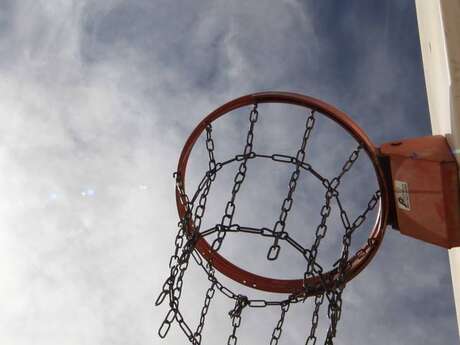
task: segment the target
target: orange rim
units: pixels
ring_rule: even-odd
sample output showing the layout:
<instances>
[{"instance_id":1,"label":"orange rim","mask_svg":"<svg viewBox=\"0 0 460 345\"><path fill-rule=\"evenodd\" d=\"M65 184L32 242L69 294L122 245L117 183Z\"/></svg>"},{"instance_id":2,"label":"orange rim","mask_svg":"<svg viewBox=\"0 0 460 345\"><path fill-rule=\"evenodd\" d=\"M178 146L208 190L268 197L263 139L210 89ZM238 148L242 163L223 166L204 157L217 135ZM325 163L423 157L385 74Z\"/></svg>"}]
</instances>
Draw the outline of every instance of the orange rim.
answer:
<instances>
[{"instance_id":1,"label":"orange rim","mask_svg":"<svg viewBox=\"0 0 460 345\"><path fill-rule=\"evenodd\" d=\"M367 266L377 251L383 239L388 217L389 203L389 196L382 168L379 163L377 149L362 129L348 117L345 113L326 103L317 99L299 94L286 92L261 92L240 97L229 102L216 109L202 120L187 139L180 156L177 171L182 178L185 186L185 179L188 160L191 152L197 140L209 124L224 115L236 109L249 105L265 103L281 103L302 106L319 112L337 123L352 135L356 141L362 145L372 163L376 173L381 193L380 208L374 227L370 234L368 242L352 257L348 261L344 276L345 282L349 281ZM275 279L261 276L245 270L239 267L222 256L217 252L212 251L211 246L203 237L197 241L196 248L207 261L212 260L213 267L226 276L244 285L265 291L281 293L300 293L304 291L304 282L316 293L323 290L322 282L318 276L305 279ZM184 217L186 209L180 198L180 193L176 188L176 201L179 217ZM334 277L338 274L337 270L333 270L324 274ZM187 230L192 233L194 229L192 223Z\"/></svg>"}]
</instances>

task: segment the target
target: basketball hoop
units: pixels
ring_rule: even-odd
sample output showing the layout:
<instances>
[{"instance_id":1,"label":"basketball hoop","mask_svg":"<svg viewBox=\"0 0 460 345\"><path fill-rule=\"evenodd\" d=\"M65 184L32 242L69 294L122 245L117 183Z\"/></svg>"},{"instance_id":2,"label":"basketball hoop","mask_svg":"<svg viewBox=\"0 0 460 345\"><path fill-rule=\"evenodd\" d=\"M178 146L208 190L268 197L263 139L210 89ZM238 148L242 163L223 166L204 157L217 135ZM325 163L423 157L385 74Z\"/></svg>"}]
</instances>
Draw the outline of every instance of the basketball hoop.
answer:
<instances>
[{"instance_id":1,"label":"basketball hoop","mask_svg":"<svg viewBox=\"0 0 460 345\"><path fill-rule=\"evenodd\" d=\"M378 159L378 151L367 136L346 114L319 100L298 94L277 92L264 92L241 97L225 104L217 109L202 120L188 138L180 156L177 171L177 177L182 180L180 184L184 185L188 160L193 147L197 140L212 122L238 108L256 104L269 103L282 103L302 106L330 118L350 133L366 152L376 171L381 193L382 205L379 216L371 233L367 244L349 260L345 273L345 281L350 280L360 272L370 261L378 248L384 233L388 211L388 196L384 174ZM258 289L271 292L290 293L299 293L303 291L304 279L290 280L282 280L263 277L244 270L224 258L207 243L205 238L199 238L195 247L206 260L212 260L214 267L228 277L245 285ZM186 207L187 201L181 198L180 188L176 188L176 198L179 217L183 218L186 213ZM306 285L320 289L321 281L316 277L306 279ZM279 157L295 165L295 157ZM195 231L191 223L187 230L190 235ZM248 160L258 157L251 152L247 156ZM337 271L326 274L332 277L337 275ZM241 155L237 160L245 157Z\"/></svg>"},{"instance_id":2,"label":"basketball hoop","mask_svg":"<svg viewBox=\"0 0 460 345\"><path fill-rule=\"evenodd\" d=\"M313 296L315 300L315 308L311 331L307 339L307 344L316 342L315 330L318 324L318 311L326 296L329 302L328 313L330 320L326 341L330 345L335 336L337 324L341 314L341 294L347 282L358 274L371 260L383 239L389 212L389 195L386 177L379 160L379 152L367 136L346 114L319 100L298 94L282 92L263 92L238 98L223 105L204 118L193 131L187 140L180 156L176 174L176 202L180 220L174 253L170 262L170 275L163 285L163 289L156 302L159 306L168 296L170 309L159 331L160 337L165 337L173 321L177 322L192 344L200 344L205 317L216 289L236 303L231 313L233 331L228 340L229 345L237 344L236 331L241 321L241 313L245 308L275 306L281 309L280 319L272 335L272 345L278 342L285 316L290 304L299 302ZM255 228L233 223L236 196L246 176L247 162L255 159L268 159L281 164L289 164L293 166L288 193L282 204L280 217L273 227ZM304 276L297 279L276 279L263 276L247 271L218 253L227 233L231 232L244 232L273 238L273 242L267 253L267 260L276 260L280 251L282 242L292 246L303 255L307 262ZM294 156L278 154L258 154L253 149L254 129L259 116L258 105L265 103L281 103L303 107L307 110L305 129L300 147ZM346 130L356 142L357 147L346 160L339 174L330 180L321 176L306 158L306 146L318 115L325 116ZM325 191L325 203L321 209L321 222L316 229L314 244L309 248L304 248L292 238L285 229L286 219L293 203L293 196L300 173L310 174L320 182ZM354 220L350 220L340 203L337 189L343 176L351 169L361 152L365 153L374 168L379 188L371 197L365 210ZM243 152L226 161L216 162L214 155L214 142L212 136L212 122L238 108L252 106L249 116L249 127ZM179 310L179 302L182 291L182 280L191 256L205 271L211 284L207 292L199 324L193 332ZM221 223L209 229L201 230L201 224L204 216L208 193L217 173L230 163L238 163L239 167L234 179L231 199L227 203ZM331 211L330 203L334 198L340 206L340 216L345 232L342 239L342 253L332 270L326 272L316 259L318 248L327 231L327 220ZM206 147L209 159L209 168L192 197L185 190L186 173L189 158L197 139L206 132ZM227 288L215 277L216 270L238 283L258 290L288 294L287 298L280 301L252 300ZM352 235L363 223L367 216L379 204L379 209L374 226L365 245L352 255L349 251ZM212 234L218 235L211 244L207 241L207 237Z\"/></svg>"},{"instance_id":3,"label":"basketball hoop","mask_svg":"<svg viewBox=\"0 0 460 345\"><path fill-rule=\"evenodd\" d=\"M159 331L161 337L166 336L172 322L177 322L192 344L200 344L202 331L210 302L216 290L236 302L230 314L233 330L228 339L228 345L235 345L237 341L236 331L241 322L241 315L244 309L274 306L280 308L280 318L273 332L270 344L276 345L280 337L285 317L290 305L314 297L314 308L311 328L305 344L316 344L319 310L326 296L328 303L328 315L330 322L324 344L332 344L341 315L342 301L341 296L346 284L367 266L377 251L382 241L387 223L406 235L446 248L460 245L460 207L458 167L444 136L433 136L388 143L377 148L360 128L343 112L319 100L299 94L280 92L262 92L241 97L227 103L212 112L199 123L187 140L180 156L176 174L176 201L180 222L175 244L175 250L170 262L170 273L156 302L159 306L168 296L170 309ZM262 159L293 166L288 191L282 202L280 215L273 226L252 227L234 222L236 196L245 180L248 161ZM273 243L268 249L266 257L269 261L277 260L282 244L290 245L306 259L304 276L297 279L276 279L259 275L242 268L218 252L227 234L240 232L271 238ZM303 107L306 111L305 127L300 147L294 155L257 153L252 147L259 114L258 105L265 103L279 103ZM327 179L318 172L307 154L307 144L318 116L324 116L337 124L353 138L357 146L344 162L341 170L335 177ZM320 212L321 222L316 227L314 244L305 249L286 230L286 220L292 207L298 180L301 173L311 175L323 188L325 200ZM362 152L367 156L375 173L378 187L359 216L351 220L341 203L338 188ZM249 126L243 152L218 163L214 156L214 140L212 136L212 123L219 118L237 109L252 106L249 115ZM191 257L204 270L211 284L206 293L205 301L196 330L192 331L180 312L179 303L182 291L183 278ZM201 229L202 220L204 216L208 194L217 174L230 163L239 164L231 194L220 223L205 230ZM333 199L338 206L343 233L341 255L330 271L326 271L317 260L318 249L328 230L327 220L331 213L331 203ZM209 160L208 169L193 196L189 197L185 189L186 172L190 155L197 139L206 132L206 148ZM216 271L243 285L257 290L288 294L287 298L277 301L249 298L233 291L219 281L216 276ZM365 223L366 217L379 205L374 225L365 244L354 253L350 253L351 238L355 231ZM207 240L210 235L217 235L211 243Z\"/></svg>"}]
</instances>

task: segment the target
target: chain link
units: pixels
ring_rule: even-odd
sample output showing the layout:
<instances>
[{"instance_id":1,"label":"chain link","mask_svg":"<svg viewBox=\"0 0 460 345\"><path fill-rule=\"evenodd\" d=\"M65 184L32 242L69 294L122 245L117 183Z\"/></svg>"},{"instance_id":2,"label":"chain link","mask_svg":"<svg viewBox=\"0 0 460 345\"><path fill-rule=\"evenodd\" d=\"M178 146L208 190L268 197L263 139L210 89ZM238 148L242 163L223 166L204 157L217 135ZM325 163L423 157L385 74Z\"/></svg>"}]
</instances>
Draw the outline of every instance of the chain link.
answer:
<instances>
[{"instance_id":1,"label":"chain link","mask_svg":"<svg viewBox=\"0 0 460 345\"><path fill-rule=\"evenodd\" d=\"M306 340L306 345L315 345L317 340L316 334L316 330L318 326L319 322L319 312L324 300L324 294L320 294L315 296L314 305L315 303L314 311L313 311L311 323L312 325L310 329L310 333Z\"/></svg>"},{"instance_id":2,"label":"chain link","mask_svg":"<svg viewBox=\"0 0 460 345\"><path fill-rule=\"evenodd\" d=\"M272 261L277 259L281 248L278 243L279 241L279 236L285 233L286 220L288 216L288 214L292 207L294 193L296 189L298 179L300 175L300 169L306 157L306 148L308 140L314 127L315 121L314 112L312 109L310 116L307 117L306 126L302 139L301 145L295 157L295 169L292 173L288 184L289 188L287 195L284 200L281 207L281 212L279 218L276 222L273 229L275 236L272 246L269 249L267 255L267 259Z\"/></svg>"},{"instance_id":3,"label":"chain link","mask_svg":"<svg viewBox=\"0 0 460 345\"><path fill-rule=\"evenodd\" d=\"M282 329L284 322L286 314L289 310L290 304L288 301L287 303L283 303L281 306L281 314L276 326L273 331L270 343L270 345L277 345L282 333Z\"/></svg>"},{"instance_id":4,"label":"chain link","mask_svg":"<svg viewBox=\"0 0 460 345\"><path fill-rule=\"evenodd\" d=\"M206 146L208 154L209 160L208 166L209 168L209 172L215 171L216 167L216 163L214 155L214 142L212 136L212 126L210 123L206 128ZM211 181L214 181L216 175L213 173L210 177Z\"/></svg>"},{"instance_id":5,"label":"chain link","mask_svg":"<svg viewBox=\"0 0 460 345\"><path fill-rule=\"evenodd\" d=\"M326 338L326 345L333 344L333 339L336 335L338 322L341 318L342 308L342 294L345 287L345 273L348 265L349 251L351 243L351 237L353 233L362 223L365 219L368 213L374 209L380 198L382 192L376 191L369 202L364 212L354 221L352 226L347 226L350 222L345 222L343 227L347 228L342 240L343 248L341 257L336 264L339 266L339 276L337 280L337 286L329 292L328 297L329 301L328 312L328 316L330 320L330 324ZM341 212L344 210L340 206Z\"/></svg>"},{"instance_id":6,"label":"chain link","mask_svg":"<svg viewBox=\"0 0 460 345\"><path fill-rule=\"evenodd\" d=\"M320 273L315 268L316 258L318 253L318 249L321 241L326 235L327 231L327 220L331 212L331 208L330 204L333 197L338 199L339 193L337 190L341 182L342 177L348 172L359 157L359 153L362 147L360 144L357 149L352 152L343 166L341 171L337 177L333 178L330 182L326 179L323 183L324 187L326 187L325 199L325 203L322 207L320 212L321 216L321 221L316 230L316 236L313 244L308 252L307 265L307 269L304 275L304 280L316 273ZM346 229L349 228L349 223L347 226L348 218L345 212L341 208L341 215L342 221L345 221L344 225Z\"/></svg>"},{"instance_id":7,"label":"chain link","mask_svg":"<svg viewBox=\"0 0 460 345\"><path fill-rule=\"evenodd\" d=\"M215 290L216 284L215 282L212 282L210 287L209 288L206 293L205 298L204 304L200 315L200 320L196 330L194 336L196 340L197 344L201 344L201 334L204 327L205 319L208 312L211 301L215 294Z\"/></svg>"},{"instance_id":8,"label":"chain link","mask_svg":"<svg viewBox=\"0 0 460 345\"><path fill-rule=\"evenodd\" d=\"M187 268L187 265L184 265L184 261L188 261L187 256L187 250L184 249L181 256L179 258L179 252L183 247L184 243L184 239L186 236L186 229L191 220L191 208L188 197L185 193L182 180L179 174L175 174L176 182L176 187L180 195L180 199L186 207L186 212L178 224L179 230L176 236L175 245L175 250L169 261L170 274L163 285L162 291L155 302L156 306L162 304L166 297L174 288L174 284L180 267L184 267ZM163 324L168 324L167 319L169 314L168 312ZM167 326L166 334L169 329Z\"/></svg>"},{"instance_id":9,"label":"chain link","mask_svg":"<svg viewBox=\"0 0 460 345\"><path fill-rule=\"evenodd\" d=\"M188 233L189 226L192 222L191 216L192 212L192 206L185 191L183 179L178 173L175 174L176 180L176 188L179 192L179 200L184 203L186 207L186 211L179 223L179 229L175 243L175 250L170 260L170 274L163 286L162 290L155 303L157 305L161 304L167 295L170 294L170 310L166 316L159 330L160 337L165 337L169 330L171 322L171 314L177 319L179 305L179 301L182 291L184 274L188 267L190 257L195 247L198 237L202 219L211 185L215 178L216 171L216 166L214 156L214 144L211 136L212 130L211 124L206 128L207 132L206 145L210 161L209 166L208 178L204 184L204 188L200 196L199 203L195 210L193 233ZM178 321L182 329L190 330L187 324ZM177 255L182 248L182 253L180 257ZM184 246L184 239L187 236L187 241Z\"/></svg>"},{"instance_id":10,"label":"chain link","mask_svg":"<svg viewBox=\"0 0 460 345\"><path fill-rule=\"evenodd\" d=\"M219 251L226 234L226 229L232 225L235 209L235 204L236 196L239 191L244 180L245 180L247 168L247 162L253 152L254 127L258 119L258 115L257 104L254 104L249 116L250 125L246 139L246 144L244 148L243 155L236 157L241 157L242 161L239 166L238 171L234 178L234 182L231 199L227 203L224 216L222 218L221 223L218 229L217 236L211 246L214 251Z\"/></svg>"}]
</instances>

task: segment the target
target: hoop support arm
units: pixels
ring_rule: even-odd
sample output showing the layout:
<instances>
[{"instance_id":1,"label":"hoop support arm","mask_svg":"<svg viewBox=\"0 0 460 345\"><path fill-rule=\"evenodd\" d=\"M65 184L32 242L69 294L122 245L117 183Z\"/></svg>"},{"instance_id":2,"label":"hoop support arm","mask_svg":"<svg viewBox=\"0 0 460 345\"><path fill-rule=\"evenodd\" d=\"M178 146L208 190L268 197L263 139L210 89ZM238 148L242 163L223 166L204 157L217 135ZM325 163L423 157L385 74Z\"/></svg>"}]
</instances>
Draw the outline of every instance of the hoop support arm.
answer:
<instances>
[{"instance_id":1,"label":"hoop support arm","mask_svg":"<svg viewBox=\"0 0 460 345\"><path fill-rule=\"evenodd\" d=\"M390 201L389 223L403 234L444 248L450 248L460 246L460 206L458 170L457 163L444 136L436 135L386 143L380 147L382 165L393 196Z\"/></svg>"}]
</instances>

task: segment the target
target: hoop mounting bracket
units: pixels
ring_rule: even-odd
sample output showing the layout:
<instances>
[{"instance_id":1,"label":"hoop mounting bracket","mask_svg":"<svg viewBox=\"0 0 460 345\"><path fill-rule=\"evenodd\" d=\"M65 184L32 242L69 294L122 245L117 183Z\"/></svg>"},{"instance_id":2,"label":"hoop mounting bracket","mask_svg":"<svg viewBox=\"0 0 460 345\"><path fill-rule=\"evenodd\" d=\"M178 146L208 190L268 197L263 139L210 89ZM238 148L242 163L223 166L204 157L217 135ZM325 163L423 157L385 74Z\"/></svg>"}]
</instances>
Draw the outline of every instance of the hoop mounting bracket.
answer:
<instances>
[{"instance_id":1,"label":"hoop mounting bracket","mask_svg":"<svg viewBox=\"0 0 460 345\"><path fill-rule=\"evenodd\" d=\"M391 209L395 211L395 218L392 225L403 234L420 240L446 248L450 248L460 246L460 192L457 163L444 136L439 135L416 138L383 144L379 149L384 158L388 157L390 164L385 170L390 169L387 173L391 175L393 194Z\"/></svg>"}]
</instances>

